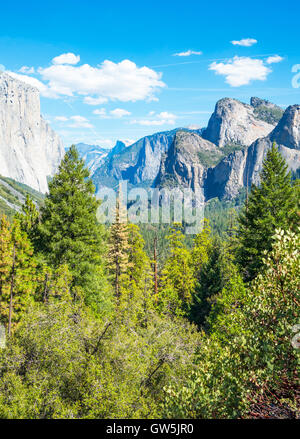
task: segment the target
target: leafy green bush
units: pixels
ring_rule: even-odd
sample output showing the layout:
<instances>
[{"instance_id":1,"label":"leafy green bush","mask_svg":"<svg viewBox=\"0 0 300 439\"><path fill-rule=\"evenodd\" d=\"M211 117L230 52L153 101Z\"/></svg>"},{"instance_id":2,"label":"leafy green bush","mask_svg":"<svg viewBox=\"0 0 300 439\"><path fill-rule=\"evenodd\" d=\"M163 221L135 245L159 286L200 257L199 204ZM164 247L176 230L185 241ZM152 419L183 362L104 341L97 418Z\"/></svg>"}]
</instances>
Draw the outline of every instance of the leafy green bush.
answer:
<instances>
[{"instance_id":1,"label":"leafy green bush","mask_svg":"<svg viewBox=\"0 0 300 439\"><path fill-rule=\"evenodd\" d=\"M184 386L166 386L166 397L163 407L165 416L185 418L231 418L247 416L251 407L263 395L267 404L276 402L283 396L293 406L300 358L299 353L291 344L293 326L299 322L300 260L300 235L277 229L273 248L269 255L265 255L263 272L246 289L239 275L234 276L218 299L210 319L210 335L203 335L202 345L197 357L197 370L186 382Z\"/></svg>"}]
</instances>

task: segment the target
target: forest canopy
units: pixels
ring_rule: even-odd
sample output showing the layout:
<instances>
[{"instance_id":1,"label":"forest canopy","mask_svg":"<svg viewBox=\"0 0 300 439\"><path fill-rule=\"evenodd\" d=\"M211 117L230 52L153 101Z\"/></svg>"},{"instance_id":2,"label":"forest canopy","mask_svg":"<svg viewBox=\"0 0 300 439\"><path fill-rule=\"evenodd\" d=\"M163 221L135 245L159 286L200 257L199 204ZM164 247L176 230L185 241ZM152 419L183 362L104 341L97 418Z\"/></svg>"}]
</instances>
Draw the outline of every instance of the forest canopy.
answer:
<instances>
[{"instance_id":1,"label":"forest canopy","mask_svg":"<svg viewBox=\"0 0 300 439\"><path fill-rule=\"evenodd\" d=\"M212 206L208 210L201 231L193 237L186 236L181 224L174 223L170 227L151 229L121 221L125 214L118 203L114 222L108 227L97 221L98 202L88 173L74 146L67 152L40 208L28 195L22 210L10 221L3 215L0 221L0 322L2 326L0 349L0 417L12 419L97 418L294 418L300 416L299 397L299 348L297 328L299 324L300 286L299 180L293 178L274 144L264 161L259 186L253 186L247 197L243 193L237 206L231 204L227 210L228 221L222 222L223 205L214 200L218 214L212 220Z\"/></svg>"}]
</instances>

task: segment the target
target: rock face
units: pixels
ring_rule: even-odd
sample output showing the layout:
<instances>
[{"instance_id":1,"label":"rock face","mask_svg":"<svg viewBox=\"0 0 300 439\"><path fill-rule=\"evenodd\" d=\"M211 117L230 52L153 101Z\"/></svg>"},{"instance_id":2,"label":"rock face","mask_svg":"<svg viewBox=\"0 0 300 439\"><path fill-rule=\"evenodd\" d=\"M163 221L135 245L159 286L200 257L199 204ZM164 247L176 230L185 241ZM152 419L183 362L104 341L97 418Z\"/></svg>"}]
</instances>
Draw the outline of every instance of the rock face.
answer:
<instances>
[{"instance_id":1,"label":"rock face","mask_svg":"<svg viewBox=\"0 0 300 439\"><path fill-rule=\"evenodd\" d=\"M203 133L204 138L221 147L232 144L237 144L249 146L254 141L259 138L264 137L270 133L274 127L274 126L259 119L254 113L254 108L237 100L228 98L224 98L217 102L215 110L210 119L207 128Z\"/></svg>"},{"instance_id":2,"label":"rock face","mask_svg":"<svg viewBox=\"0 0 300 439\"><path fill-rule=\"evenodd\" d=\"M300 168L300 105L289 106L285 112L275 105L259 98L252 98L250 106L232 99L225 98L217 103L216 109L209 122L207 129L201 130L178 129L145 137L132 145L127 147L120 142L107 155L92 176L94 182L97 188L103 186L116 187L119 180L129 180L129 185L149 187L173 187L201 189L205 196L206 200L216 197L223 199L231 199L237 196L241 188L259 183L259 176L264 159L273 142L275 142L291 170L296 171ZM274 121L279 115L283 115L277 124L273 125L259 119L259 117L267 118Z\"/></svg>"},{"instance_id":3,"label":"rock face","mask_svg":"<svg viewBox=\"0 0 300 439\"><path fill-rule=\"evenodd\" d=\"M107 149L101 147L97 145L91 145L83 143L78 143L76 147L81 158L84 160L86 166L90 171L92 175L96 169L101 166L110 151L111 150Z\"/></svg>"},{"instance_id":4,"label":"rock face","mask_svg":"<svg viewBox=\"0 0 300 439\"><path fill-rule=\"evenodd\" d=\"M38 90L22 82L15 79L4 73L0 73L0 175L12 178L33 188L44 193L48 190L47 177L53 176L64 154L62 142L59 137L51 128L47 122L41 117L40 110L40 99Z\"/></svg>"},{"instance_id":5,"label":"rock face","mask_svg":"<svg viewBox=\"0 0 300 439\"><path fill-rule=\"evenodd\" d=\"M163 156L159 174L154 185L160 187L174 186L187 187L196 190L204 187L207 171L207 163L212 159L217 161L222 155L219 149L212 143L202 138L199 134L182 131L178 131L170 148L167 153Z\"/></svg>"},{"instance_id":6,"label":"rock face","mask_svg":"<svg viewBox=\"0 0 300 439\"><path fill-rule=\"evenodd\" d=\"M103 164L95 172L92 177L97 188L104 186L113 186L117 184L118 180L128 180L130 185L135 185L152 186L157 178L160 168L163 155L166 154L173 142L177 130L175 130L159 133L144 137L133 144L129 146L121 148L116 146L107 156Z\"/></svg>"},{"instance_id":7,"label":"rock face","mask_svg":"<svg viewBox=\"0 0 300 439\"><path fill-rule=\"evenodd\" d=\"M300 105L294 105L288 107L284 114L282 118L279 122L277 126L273 131L270 136L270 140L275 142L279 145L284 145L289 148L296 149L300 149Z\"/></svg>"},{"instance_id":8,"label":"rock face","mask_svg":"<svg viewBox=\"0 0 300 439\"><path fill-rule=\"evenodd\" d=\"M296 171L300 166L300 105L295 105L287 108L278 124L272 132L264 138L258 139L246 149L234 152L224 159L216 166L208 170L207 177L205 184L205 193L207 198L219 197L222 198L233 198L237 195L240 188L259 183L259 174L262 168L263 161L268 151L275 142L280 152L285 159L290 169Z\"/></svg>"},{"instance_id":9,"label":"rock face","mask_svg":"<svg viewBox=\"0 0 300 439\"><path fill-rule=\"evenodd\" d=\"M283 115L284 111L282 108L266 100L255 97L252 97L250 101L250 105L254 108L254 113L256 117L272 125L276 125L279 121Z\"/></svg>"}]
</instances>

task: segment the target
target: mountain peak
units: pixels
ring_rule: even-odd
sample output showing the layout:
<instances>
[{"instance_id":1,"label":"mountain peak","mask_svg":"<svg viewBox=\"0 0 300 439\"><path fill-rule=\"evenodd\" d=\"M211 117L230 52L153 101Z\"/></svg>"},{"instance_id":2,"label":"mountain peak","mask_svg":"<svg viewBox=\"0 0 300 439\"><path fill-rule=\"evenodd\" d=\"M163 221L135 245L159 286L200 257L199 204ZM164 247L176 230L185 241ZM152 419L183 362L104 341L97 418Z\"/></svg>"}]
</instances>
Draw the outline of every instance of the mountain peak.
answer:
<instances>
[{"instance_id":1,"label":"mountain peak","mask_svg":"<svg viewBox=\"0 0 300 439\"><path fill-rule=\"evenodd\" d=\"M217 102L214 112L209 121L207 129L203 133L204 138L221 147L232 144L239 144L248 146L258 138L267 136L273 129L274 126L256 117L253 107L232 98L223 98Z\"/></svg>"},{"instance_id":2,"label":"mountain peak","mask_svg":"<svg viewBox=\"0 0 300 439\"><path fill-rule=\"evenodd\" d=\"M290 105L285 111L281 119L276 127L269 136L271 141L275 142L279 145L283 145L289 148L294 149L300 149L300 105Z\"/></svg>"}]
</instances>

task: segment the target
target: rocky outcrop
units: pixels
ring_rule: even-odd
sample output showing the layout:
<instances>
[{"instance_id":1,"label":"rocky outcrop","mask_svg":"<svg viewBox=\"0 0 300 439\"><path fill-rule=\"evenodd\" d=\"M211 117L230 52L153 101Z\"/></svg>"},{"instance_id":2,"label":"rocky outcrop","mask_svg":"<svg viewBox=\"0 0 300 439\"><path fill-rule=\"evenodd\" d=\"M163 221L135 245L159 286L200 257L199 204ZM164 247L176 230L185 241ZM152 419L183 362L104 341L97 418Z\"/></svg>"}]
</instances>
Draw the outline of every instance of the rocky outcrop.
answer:
<instances>
[{"instance_id":1,"label":"rocky outcrop","mask_svg":"<svg viewBox=\"0 0 300 439\"><path fill-rule=\"evenodd\" d=\"M294 105L288 107L285 112L283 116L276 127L272 132L270 136L270 140L275 142L279 145L284 145L289 148L296 149L300 149L300 105Z\"/></svg>"},{"instance_id":2,"label":"rocky outcrop","mask_svg":"<svg viewBox=\"0 0 300 439\"><path fill-rule=\"evenodd\" d=\"M214 113L212 115L209 121L207 129L203 133L203 137L213 143L221 147L232 144L238 144L248 146L256 140L256 139L264 137L270 133L274 127L274 126L259 119L254 113L254 108L237 100L228 98L224 98L217 102Z\"/></svg>"},{"instance_id":3,"label":"rocky outcrop","mask_svg":"<svg viewBox=\"0 0 300 439\"><path fill-rule=\"evenodd\" d=\"M270 111L283 112L279 107L258 98L252 98L250 106L228 98L217 102L216 111L211 117L207 130L195 130L179 129L147 136L130 146L118 145L106 156L103 163L94 173L92 177L97 188L103 186L116 187L119 180L128 180L129 185L149 187L183 187L203 190L206 200L216 197L224 199L231 199L237 196L241 188L259 183L259 176L264 159L273 142L275 142L291 170L296 171L300 168L300 105L295 105L287 108L276 127L260 120L254 111L258 109L268 115Z\"/></svg>"},{"instance_id":4,"label":"rocky outcrop","mask_svg":"<svg viewBox=\"0 0 300 439\"><path fill-rule=\"evenodd\" d=\"M280 152L285 159L290 170L296 171L300 166L300 105L295 105L287 108L281 120L272 132L264 138L256 140L252 145L243 150L234 152L224 159L215 167L208 170L205 185L205 192L206 198L211 198L215 197L231 199L235 197L238 193L240 188L249 186L259 183L259 175L261 171L264 159L268 151L275 142Z\"/></svg>"},{"instance_id":5,"label":"rocky outcrop","mask_svg":"<svg viewBox=\"0 0 300 439\"><path fill-rule=\"evenodd\" d=\"M41 116L40 111L40 102L39 91L35 88L28 85L11 77L5 73L0 73L0 175L12 178L33 188L41 192L45 193L48 188L47 178L53 176L56 171L64 153L62 142L58 136Z\"/></svg>"},{"instance_id":6,"label":"rocky outcrop","mask_svg":"<svg viewBox=\"0 0 300 439\"><path fill-rule=\"evenodd\" d=\"M163 156L159 174L154 186L162 187L175 186L185 187L197 190L204 187L208 164L211 160L216 161L222 157L221 151L212 143L204 139L199 134L182 131L178 131L170 148L167 153Z\"/></svg>"},{"instance_id":7,"label":"rocky outcrop","mask_svg":"<svg viewBox=\"0 0 300 439\"><path fill-rule=\"evenodd\" d=\"M259 97L252 97L250 101L250 105L254 108L254 113L256 117L272 125L276 125L279 121L283 115L284 111L282 108L266 100L258 98Z\"/></svg>"},{"instance_id":8,"label":"rocky outcrop","mask_svg":"<svg viewBox=\"0 0 300 439\"><path fill-rule=\"evenodd\" d=\"M163 155L166 154L173 142L176 133L179 129L158 133L143 138L131 145L124 148L119 148L119 150L111 151L106 158L102 166L96 170L92 177L97 188L104 186L113 186L117 184L118 180L128 180L130 185L135 185L152 186L157 178L160 168Z\"/></svg>"}]
</instances>

